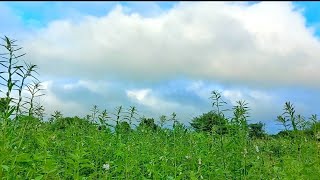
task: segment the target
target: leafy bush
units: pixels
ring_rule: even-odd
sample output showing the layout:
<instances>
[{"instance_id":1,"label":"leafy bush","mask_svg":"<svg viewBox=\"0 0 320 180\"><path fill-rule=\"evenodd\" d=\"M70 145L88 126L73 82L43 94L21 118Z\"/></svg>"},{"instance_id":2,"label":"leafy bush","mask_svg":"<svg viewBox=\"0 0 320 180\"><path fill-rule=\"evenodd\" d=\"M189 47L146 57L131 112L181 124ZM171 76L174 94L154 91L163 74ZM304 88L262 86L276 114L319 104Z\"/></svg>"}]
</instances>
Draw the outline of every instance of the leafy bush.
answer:
<instances>
[{"instance_id":1,"label":"leafy bush","mask_svg":"<svg viewBox=\"0 0 320 180\"><path fill-rule=\"evenodd\" d=\"M208 113L204 113L198 117L193 118L191 123L189 124L198 132L202 132L200 131L207 132L211 132L213 128L217 129L215 130L217 134L225 134L228 132L227 129L227 123L228 123L227 119L222 116L222 115L217 113L213 111L209 111Z\"/></svg>"},{"instance_id":2,"label":"leafy bush","mask_svg":"<svg viewBox=\"0 0 320 180\"><path fill-rule=\"evenodd\" d=\"M152 118L150 118L142 117L139 124L138 128L141 129L148 129L154 131L158 129L159 128L158 125L155 124L155 120Z\"/></svg>"},{"instance_id":3,"label":"leafy bush","mask_svg":"<svg viewBox=\"0 0 320 180\"><path fill-rule=\"evenodd\" d=\"M125 122L127 121L123 121L121 122L118 124L117 124L115 128L117 133L127 133L131 131L132 130L129 124L130 123Z\"/></svg>"},{"instance_id":4,"label":"leafy bush","mask_svg":"<svg viewBox=\"0 0 320 180\"><path fill-rule=\"evenodd\" d=\"M260 138L265 137L266 134L263 128L264 126L265 125L261 122L257 123L249 124L249 136L251 137Z\"/></svg>"}]
</instances>

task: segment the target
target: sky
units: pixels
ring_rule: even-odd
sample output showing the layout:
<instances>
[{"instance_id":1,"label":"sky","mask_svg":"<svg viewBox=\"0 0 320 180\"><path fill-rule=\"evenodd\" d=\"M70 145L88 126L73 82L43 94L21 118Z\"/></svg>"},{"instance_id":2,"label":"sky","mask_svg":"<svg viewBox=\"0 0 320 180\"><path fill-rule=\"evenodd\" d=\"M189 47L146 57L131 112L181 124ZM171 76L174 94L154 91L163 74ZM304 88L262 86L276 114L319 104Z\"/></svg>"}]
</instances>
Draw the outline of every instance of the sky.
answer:
<instances>
[{"instance_id":1,"label":"sky","mask_svg":"<svg viewBox=\"0 0 320 180\"><path fill-rule=\"evenodd\" d=\"M0 3L0 37L8 36L16 40L26 54L24 60L38 65L40 77L46 94L41 100L48 116L58 109L65 116L86 116L94 104L112 114L115 108L121 105L126 109L136 105L139 114L159 119L161 115L169 116L175 112L179 121L187 125L195 117L213 109L210 97L213 90L221 92L223 100L228 103L226 108L230 108L240 100L245 100L250 108L249 123L264 122L268 133L277 133L282 127L275 122L277 116L282 114L285 102L289 101L294 104L297 113L309 118L312 114L320 114L317 104L320 100L320 40L320 2L171 2L21 2L4 2Z\"/></svg>"}]
</instances>

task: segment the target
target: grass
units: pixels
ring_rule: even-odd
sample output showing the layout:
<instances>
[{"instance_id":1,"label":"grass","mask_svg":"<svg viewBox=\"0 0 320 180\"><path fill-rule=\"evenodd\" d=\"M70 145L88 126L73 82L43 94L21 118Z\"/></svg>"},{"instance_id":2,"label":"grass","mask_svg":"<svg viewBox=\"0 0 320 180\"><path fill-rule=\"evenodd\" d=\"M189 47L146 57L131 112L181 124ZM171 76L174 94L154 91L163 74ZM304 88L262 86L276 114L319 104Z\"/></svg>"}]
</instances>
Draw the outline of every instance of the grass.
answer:
<instances>
[{"instance_id":1,"label":"grass","mask_svg":"<svg viewBox=\"0 0 320 180\"><path fill-rule=\"evenodd\" d=\"M287 138L244 139L238 136L225 135L222 140L224 145L224 151L221 151L221 144L219 135L189 131L181 129L160 129L153 131L147 128L143 128L128 132L116 133L108 129L98 130L96 126L83 119L77 118L69 118L73 120L66 126L56 123L43 122L29 117L19 120L18 125L9 124L7 129L1 131L0 162L0 178L5 179L111 179L115 178L120 179L317 179L320 175L320 143L304 136L295 139ZM107 163L110 169L102 168Z\"/></svg>"}]
</instances>

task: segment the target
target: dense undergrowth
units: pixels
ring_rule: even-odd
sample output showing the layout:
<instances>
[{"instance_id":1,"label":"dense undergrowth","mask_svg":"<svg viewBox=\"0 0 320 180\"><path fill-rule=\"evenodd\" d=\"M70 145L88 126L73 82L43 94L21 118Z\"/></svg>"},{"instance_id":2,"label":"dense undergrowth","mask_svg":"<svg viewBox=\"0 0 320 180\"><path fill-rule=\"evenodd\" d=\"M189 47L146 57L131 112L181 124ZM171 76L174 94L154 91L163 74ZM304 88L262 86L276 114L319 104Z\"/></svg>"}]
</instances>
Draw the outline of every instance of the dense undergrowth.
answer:
<instances>
[{"instance_id":1,"label":"dense undergrowth","mask_svg":"<svg viewBox=\"0 0 320 180\"><path fill-rule=\"evenodd\" d=\"M225 118L223 107L226 103L222 100L219 92L213 90L211 98L213 110L193 119L191 123L192 128L188 128L178 121L174 112L169 119L162 115L156 123L153 118L139 117L134 106L125 111L122 106L118 107L111 118L106 110L100 111L96 105L92 110L92 114L82 118L78 117L65 117L57 110L47 122L43 120L44 107L35 103L35 98L41 96L40 82L33 74L37 66L30 64L19 65L17 59L22 56L15 56L14 42L5 36L3 46L8 52L0 55L5 59L1 62L1 83L6 89L0 101L0 178L5 179L320 179L320 137L318 137L320 128L319 121L315 114L308 120L296 113L292 104L288 101L284 107L284 113L277 117L277 121L283 124L284 130L277 135L272 136L264 133L262 124L248 124L249 108L245 102L241 101L231 110L234 115L230 118ZM25 89L30 95L23 99L22 93ZM169 128L163 127L169 121L174 125ZM13 91L18 92L14 97Z\"/></svg>"},{"instance_id":2,"label":"dense undergrowth","mask_svg":"<svg viewBox=\"0 0 320 180\"><path fill-rule=\"evenodd\" d=\"M177 126L173 129L155 129L143 127L130 131L120 129L114 132L107 128L100 129L92 123L80 118L62 118L52 122L42 122L37 119L29 117L24 117L16 121L10 121L1 132L0 160L1 164L0 175L3 179L88 179L212 179L318 179L320 175L320 143L311 137L300 134L293 138L288 136L280 137L266 137L261 139L249 138L241 131L232 135L223 135L186 130L181 126Z\"/></svg>"}]
</instances>

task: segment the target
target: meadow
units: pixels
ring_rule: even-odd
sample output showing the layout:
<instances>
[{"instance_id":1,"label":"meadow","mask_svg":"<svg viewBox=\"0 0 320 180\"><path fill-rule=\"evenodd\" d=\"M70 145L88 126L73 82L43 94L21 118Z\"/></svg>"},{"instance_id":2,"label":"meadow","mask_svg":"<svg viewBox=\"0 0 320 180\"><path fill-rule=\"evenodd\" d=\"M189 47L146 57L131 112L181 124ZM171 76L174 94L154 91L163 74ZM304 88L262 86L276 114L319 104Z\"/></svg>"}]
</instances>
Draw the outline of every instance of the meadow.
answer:
<instances>
[{"instance_id":1,"label":"meadow","mask_svg":"<svg viewBox=\"0 0 320 180\"><path fill-rule=\"evenodd\" d=\"M156 119L138 114L135 107L125 108L121 105L113 112L102 110L95 106L91 109L91 113L84 117L65 117L59 111L55 111L48 120L44 120L44 107L34 100L43 96L40 82L37 77L37 66L18 60L25 54L17 54L21 49L16 46L14 41L4 36L2 46L4 50L1 55L1 80L2 90L0 106L0 179L135 179L261 179L320 179L320 122L316 115L306 118L296 113L292 103L286 102L283 109L284 113L275 118L283 125L283 130L276 135L270 135L264 132L262 123L248 123L250 109L245 101L241 101L229 111L233 112L233 117L225 117L225 104L219 91L212 91L212 110L192 119L189 127L179 122L174 112L170 117L162 116ZM24 90L28 93L27 97L22 96Z\"/></svg>"}]
</instances>

